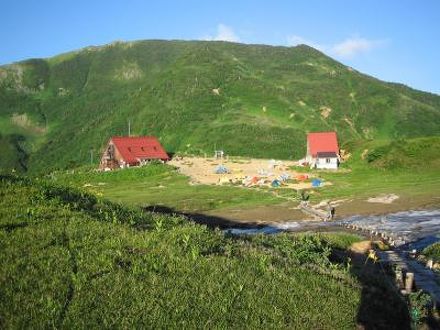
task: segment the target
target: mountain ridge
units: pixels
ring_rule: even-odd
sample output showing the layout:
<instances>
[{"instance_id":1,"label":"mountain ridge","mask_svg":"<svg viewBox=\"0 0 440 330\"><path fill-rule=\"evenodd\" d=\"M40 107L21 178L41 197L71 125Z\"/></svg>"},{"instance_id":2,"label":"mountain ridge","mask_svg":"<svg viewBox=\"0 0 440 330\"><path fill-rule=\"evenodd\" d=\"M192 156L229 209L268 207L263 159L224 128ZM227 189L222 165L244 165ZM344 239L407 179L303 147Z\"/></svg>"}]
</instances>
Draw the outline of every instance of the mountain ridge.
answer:
<instances>
[{"instance_id":1,"label":"mountain ridge","mask_svg":"<svg viewBox=\"0 0 440 330\"><path fill-rule=\"evenodd\" d=\"M351 140L390 139L440 135L440 95L418 91L401 84L386 82L359 72L306 45L291 47L243 44L215 41L172 41L148 40L124 43L117 42L102 46L84 48L45 59L31 59L0 67L0 140L10 139L13 134L21 136L20 146L29 153L28 166L36 170L52 167L74 166L90 161L90 150L94 148L95 162L99 150L110 136L124 133L129 119L135 135L157 135L169 152L210 153L215 146L222 147L230 154L246 156L280 158L300 158L305 150L305 134L310 131L323 130L336 130L342 142ZM29 123L44 130L30 132L29 128L19 127L10 119L15 115L26 115Z\"/></svg>"}]
</instances>

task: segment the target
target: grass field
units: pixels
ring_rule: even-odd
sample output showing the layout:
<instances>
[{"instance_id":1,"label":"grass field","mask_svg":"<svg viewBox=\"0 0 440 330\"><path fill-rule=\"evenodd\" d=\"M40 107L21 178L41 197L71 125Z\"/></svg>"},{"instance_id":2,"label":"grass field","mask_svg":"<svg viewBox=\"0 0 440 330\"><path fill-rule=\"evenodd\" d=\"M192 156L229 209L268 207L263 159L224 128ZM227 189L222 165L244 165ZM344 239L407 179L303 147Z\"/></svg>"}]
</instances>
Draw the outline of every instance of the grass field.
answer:
<instances>
[{"instance_id":1,"label":"grass field","mask_svg":"<svg viewBox=\"0 0 440 330\"><path fill-rule=\"evenodd\" d=\"M332 185L319 189L312 199L318 200L323 199L352 198L363 198L385 194L395 193L400 196L436 196L440 190L440 176L437 168L428 168L421 170L414 170L412 171L406 170L384 171L354 166L350 172L330 173L322 173L320 176L333 183Z\"/></svg>"},{"instance_id":2,"label":"grass field","mask_svg":"<svg viewBox=\"0 0 440 330\"><path fill-rule=\"evenodd\" d=\"M421 138L404 141L380 141L360 142L355 146L349 148L354 151L349 160L341 166L339 171L321 171L313 170L312 173L333 184L316 189L310 196L312 201L317 201L325 199L354 198L362 199L383 194L395 194L408 197L418 198L439 196L440 190L440 178L439 174L440 162L440 138L436 137Z\"/></svg>"},{"instance_id":3,"label":"grass field","mask_svg":"<svg viewBox=\"0 0 440 330\"><path fill-rule=\"evenodd\" d=\"M281 201L268 192L252 189L247 189L228 186L204 185L190 185L187 177L180 174L171 166L155 164L139 168L132 168L119 171L107 172L97 172L89 168L85 168L72 171L62 171L53 173L50 177L54 181L73 186L80 187L116 202L124 203L125 205L149 207L164 206L180 211L196 212L231 207L251 207L257 205L272 205Z\"/></svg>"},{"instance_id":4,"label":"grass field","mask_svg":"<svg viewBox=\"0 0 440 330\"><path fill-rule=\"evenodd\" d=\"M44 327L123 327L196 328L200 327L346 329L354 328L360 319L373 324L405 324L402 311L395 307L389 308L389 301L376 301L388 314L378 320L372 311L359 318L358 310L363 302L362 283L353 277L345 264L332 263L329 259L333 246L344 247L357 238L325 237L307 235L298 237L282 235L268 237L232 238L179 218L143 213L100 200L81 191L3 176L0 182L0 322L1 328Z\"/></svg>"}]
</instances>

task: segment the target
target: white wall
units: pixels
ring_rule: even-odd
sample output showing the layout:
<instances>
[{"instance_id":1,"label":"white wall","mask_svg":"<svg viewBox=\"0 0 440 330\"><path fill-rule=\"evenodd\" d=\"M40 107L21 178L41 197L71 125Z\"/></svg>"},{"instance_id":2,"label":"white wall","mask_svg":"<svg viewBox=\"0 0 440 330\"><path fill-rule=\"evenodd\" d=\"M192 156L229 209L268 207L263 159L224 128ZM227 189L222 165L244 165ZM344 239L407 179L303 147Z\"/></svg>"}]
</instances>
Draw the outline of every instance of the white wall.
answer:
<instances>
[{"instance_id":1,"label":"white wall","mask_svg":"<svg viewBox=\"0 0 440 330\"><path fill-rule=\"evenodd\" d=\"M338 167L338 159L334 157L332 158L317 158L316 161L316 168L319 169L337 169Z\"/></svg>"}]
</instances>

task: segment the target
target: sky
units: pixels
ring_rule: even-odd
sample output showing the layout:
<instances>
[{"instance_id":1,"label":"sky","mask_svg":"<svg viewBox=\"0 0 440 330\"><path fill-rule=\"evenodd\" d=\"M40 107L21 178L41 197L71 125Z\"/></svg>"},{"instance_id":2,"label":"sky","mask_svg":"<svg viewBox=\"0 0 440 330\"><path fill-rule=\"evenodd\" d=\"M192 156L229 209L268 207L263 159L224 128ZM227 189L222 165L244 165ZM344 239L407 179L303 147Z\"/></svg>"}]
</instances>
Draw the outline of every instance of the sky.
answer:
<instances>
[{"instance_id":1,"label":"sky","mask_svg":"<svg viewBox=\"0 0 440 330\"><path fill-rule=\"evenodd\" d=\"M402 83L411 87L440 95L440 0L311 0L307 1L283 0L222 0L218 1L200 0L95 0L0 0L0 65L31 58L44 58L92 45L103 45L116 40L123 41L152 39L221 40L245 43L284 46L294 46L298 44L307 44L318 49L337 60L362 72L382 80Z\"/></svg>"}]
</instances>

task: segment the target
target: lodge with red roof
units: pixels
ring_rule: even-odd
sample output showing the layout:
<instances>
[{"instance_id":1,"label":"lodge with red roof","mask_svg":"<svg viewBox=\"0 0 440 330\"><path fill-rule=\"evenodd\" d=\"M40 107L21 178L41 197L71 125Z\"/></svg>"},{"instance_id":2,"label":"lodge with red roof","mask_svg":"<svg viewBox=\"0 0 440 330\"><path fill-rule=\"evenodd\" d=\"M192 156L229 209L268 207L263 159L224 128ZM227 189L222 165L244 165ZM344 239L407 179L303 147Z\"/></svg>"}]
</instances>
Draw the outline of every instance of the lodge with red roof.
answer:
<instances>
[{"instance_id":1,"label":"lodge with red roof","mask_svg":"<svg viewBox=\"0 0 440 330\"><path fill-rule=\"evenodd\" d=\"M321 169L337 169L339 164L339 149L336 132L314 132L307 135L307 152L305 160L311 167Z\"/></svg>"},{"instance_id":2,"label":"lodge with red roof","mask_svg":"<svg viewBox=\"0 0 440 330\"><path fill-rule=\"evenodd\" d=\"M140 166L152 160L159 160L164 162L170 159L168 155L156 137L149 136L137 137L126 137L114 136L109 141L102 155L100 165L100 169L104 170L109 169L122 168L132 166Z\"/></svg>"}]
</instances>

